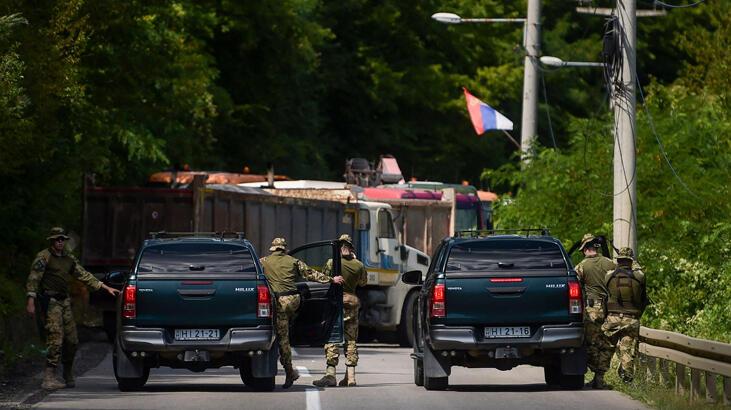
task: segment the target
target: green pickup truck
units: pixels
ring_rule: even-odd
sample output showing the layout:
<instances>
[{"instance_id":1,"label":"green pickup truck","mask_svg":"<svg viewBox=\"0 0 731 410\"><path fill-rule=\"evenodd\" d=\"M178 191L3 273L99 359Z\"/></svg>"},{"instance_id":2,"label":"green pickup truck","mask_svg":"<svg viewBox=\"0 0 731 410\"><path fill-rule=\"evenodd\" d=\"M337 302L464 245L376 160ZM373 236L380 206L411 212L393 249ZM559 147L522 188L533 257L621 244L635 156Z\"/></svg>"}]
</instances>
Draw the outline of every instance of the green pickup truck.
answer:
<instances>
[{"instance_id":1,"label":"green pickup truck","mask_svg":"<svg viewBox=\"0 0 731 410\"><path fill-rule=\"evenodd\" d=\"M231 238L222 236L186 236L146 240L135 258L133 269L125 273L118 272L108 275L106 282L123 290L117 302L117 324L113 354L114 372L120 391L141 389L148 380L150 368L163 366L201 372L206 369L227 366L238 367L243 383L257 391L272 391L277 370L278 348L275 339L273 298L254 248L241 235ZM342 290L340 286L303 281L296 284L303 300L291 333L292 345L321 345L328 342L341 343L343 338L342 317ZM339 271L339 249L336 241L324 241L297 248L289 253L316 268L321 267L329 257L335 261L335 272Z\"/></svg>"},{"instance_id":2,"label":"green pickup truck","mask_svg":"<svg viewBox=\"0 0 731 410\"><path fill-rule=\"evenodd\" d=\"M419 272L406 272L401 279L406 283L422 285L418 301L418 311L413 324L417 342L413 354L415 383L429 390L442 390L447 388L452 365L471 368L486 367L508 370L523 364L543 367L546 383L564 388L581 388L586 367L586 352L583 346L584 332L582 319L584 302L581 287L566 251L558 240L543 232L534 235L494 234L490 232L466 232L454 237L445 239L436 250L424 281Z\"/></svg>"}]
</instances>

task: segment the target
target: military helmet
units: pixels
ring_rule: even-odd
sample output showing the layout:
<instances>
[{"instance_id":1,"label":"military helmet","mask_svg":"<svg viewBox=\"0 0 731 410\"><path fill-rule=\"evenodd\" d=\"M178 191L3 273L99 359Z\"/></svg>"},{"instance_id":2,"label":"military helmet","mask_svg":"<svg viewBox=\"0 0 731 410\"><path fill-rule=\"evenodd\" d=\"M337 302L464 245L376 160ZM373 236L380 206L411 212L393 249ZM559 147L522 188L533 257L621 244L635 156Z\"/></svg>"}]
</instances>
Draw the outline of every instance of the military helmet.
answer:
<instances>
[{"instance_id":1,"label":"military helmet","mask_svg":"<svg viewBox=\"0 0 731 410\"><path fill-rule=\"evenodd\" d=\"M596 240L596 238L593 234L589 233L587 233L583 236L579 250L583 251L588 244L590 244ZM596 244L593 245L596 246Z\"/></svg>"},{"instance_id":2,"label":"military helmet","mask_svg":"<svg viewBox=\"0 0 731 410\"><path fill-rule=\"evenodd\" d=\"M273 252L279 250L285 251L287 248L287 244L286 239L279 237L273 239L271 245L269 249L270 252Z\"/></svg>"},{"instance_id":3,"label":"military helmet","mask_svg":"<svg viewBox=\"0 0 731 410\"><path fill-rule=\"evenodd\" d=\"M70 238L62 227L54 227L52 228L51 228L49 236L48 235L47 240L55 240L59 238L66 240L70 239Z\"/></svg>"},{"instance_id":4,"label":"military helmet","mask_svg":"<svg viewBox=\"0 0 731 410\"><path fill-rule=\"evenodd\" d=\"M348 245L349 247L354 248L354 246L351 238L350 235L346 234L342 234L339 238L338 240L343 243Z\"/></svg>"},{"instance_id":5,"label":"military helmet","mask_svg":"<svg viewBox=\"0 0 731 410\"><path fill-rule=\"evenodd\" d=\"M622 247L618 252L616 257L619 261L619 259L623 259L634 260L634 253L631 247Z\"/></svg>"}]
</instances>

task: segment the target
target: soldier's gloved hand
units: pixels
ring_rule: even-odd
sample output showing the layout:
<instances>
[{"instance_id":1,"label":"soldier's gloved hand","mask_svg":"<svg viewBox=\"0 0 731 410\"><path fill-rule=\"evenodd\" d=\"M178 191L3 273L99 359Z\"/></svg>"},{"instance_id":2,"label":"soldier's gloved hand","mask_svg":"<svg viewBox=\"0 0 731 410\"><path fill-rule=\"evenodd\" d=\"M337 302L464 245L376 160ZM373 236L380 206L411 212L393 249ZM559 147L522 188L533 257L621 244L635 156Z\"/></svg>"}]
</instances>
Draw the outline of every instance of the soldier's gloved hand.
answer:
<instances>
[{"instance_id":1,"label":"soldier's gloved hand","mask_svg":"<svg viewBox=\"0 0 731 410\"><path fill-rule=\"evenodd\" d=\"M116 295L120 294L120 291L116 289L110 287L104 284L103 283L101 287L106 291L112 296L116 296Z\"/></svg>"},{"instance_id":2,"label":"soldier's gloved hand","mask_svg":"<svg viewBox=\"0 0 731 410\"><path fill-rule=\"evenodd\" d=\"M30 317L34 317L35 315L35 299L31 297L27 297L27 304L26 309L27 313Z\"/></svg>"},{"instance_id":3,"label":"soldier's gloved hand","mask_svg":"<svg viewBox=\"0 0 731 410\"><path fill-rule=\"evenodd\" d=\"M344 278L341 276L336 276L334 277L333 278L333 283L340 285L344 282Z\"/></svg>"}]
</instances>

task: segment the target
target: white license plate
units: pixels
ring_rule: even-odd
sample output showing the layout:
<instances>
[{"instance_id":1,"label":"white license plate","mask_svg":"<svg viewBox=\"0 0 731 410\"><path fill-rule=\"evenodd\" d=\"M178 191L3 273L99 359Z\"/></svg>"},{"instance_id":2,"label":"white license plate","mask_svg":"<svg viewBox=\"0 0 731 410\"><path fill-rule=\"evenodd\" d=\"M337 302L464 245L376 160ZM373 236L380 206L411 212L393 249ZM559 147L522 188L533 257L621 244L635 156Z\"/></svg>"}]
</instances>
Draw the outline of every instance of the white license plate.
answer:
<instances>
[{"instance_id":1,"label":"white license plate","mask_svg":"<svg viewBox=\"0 0 731 410\"><path fill-rule=\"evenodd\" d=\"M175 340L218 340L219 338L219 329L175 329Z\"/></svg>"},{"instance_id":2,"label":"white license plate","mask_svg":"<svg viewBox=\"0 0 731 410\"><path fill-rule=\"evenodd\" d=\"M517 326L513 327L485 327L485 338L526 338L531 336L530 327L528 326Z\"/></svg>"}]
</instances>

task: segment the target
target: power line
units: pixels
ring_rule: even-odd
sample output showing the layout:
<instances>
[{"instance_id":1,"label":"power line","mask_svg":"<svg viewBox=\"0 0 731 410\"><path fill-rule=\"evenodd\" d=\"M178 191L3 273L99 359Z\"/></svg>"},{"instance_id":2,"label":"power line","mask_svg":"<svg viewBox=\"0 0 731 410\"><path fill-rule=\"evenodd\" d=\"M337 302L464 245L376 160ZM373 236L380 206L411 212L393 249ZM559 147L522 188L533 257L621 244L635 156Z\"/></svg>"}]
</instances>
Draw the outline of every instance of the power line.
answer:
<instances>
[{"instance_id":1,"label":"power line","mask_svg":"<svg viewBox=\"0 0 731 410\"><path fill-rule=\"evenodd\" d=\"M701 199L698 195L693 192L682 179L679 175L676 170L673 166L668 157L666 151L662 142L659 136L656 131L655 125L645 100L643 90L638 80L637 82L638 90L641 97L643 103L643 107L646 113L650 127L657 142L661 153L665 161L669 167L675 177L685 190L697 199Z\"/></svg>"},{"instance_id":2,"label":"power line","mask_svg":"<svg viewBox=\"0 0 731 410\"><path fill-rule=\"evenodd\" d=\"M683 5L677 5L669 4L659 0L654 0L653 4L657 4L665 7L672 8L688 8L697 6L705 2L707 0L700 0L695 2L691 4Z\"/></svg>"},{"instance_id":3,"label":"power line","mask_svg":"<svg viewBox=\"0 0 731 410\"><path fill-rule=\"evenodd\" d=\"M545 81L545 76L541 71L541 78L545 107L546 114L548 122L550 134L554 148L558 149L553 129L552 124L550 112L550 108L547 96L547 91Z\"/></svg>"}]
</instances>

